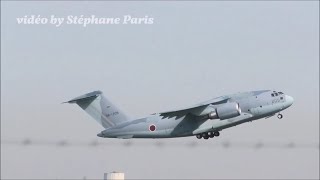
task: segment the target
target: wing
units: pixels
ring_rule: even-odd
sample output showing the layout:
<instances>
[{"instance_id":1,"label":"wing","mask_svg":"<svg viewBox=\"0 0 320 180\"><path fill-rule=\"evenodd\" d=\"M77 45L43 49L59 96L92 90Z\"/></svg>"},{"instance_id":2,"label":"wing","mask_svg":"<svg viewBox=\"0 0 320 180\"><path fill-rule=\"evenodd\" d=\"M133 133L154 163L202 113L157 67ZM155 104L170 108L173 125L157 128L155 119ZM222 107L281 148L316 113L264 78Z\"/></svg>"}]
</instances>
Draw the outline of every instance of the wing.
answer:
<instances>
[{"instance_id":1,"label":"wing","mask_svg":"<svg viewBox=\"0 0 320 180\"><path fill-rule=\"evenodd\" d=\"M175 119L176 119L180 118L189 114L196 115L195 111L196 112L201 112L205 110L208 107L212 105L216 105L226 103L230 98L226 96L222 96L218 98L217 98L207 101L191 106L184 108L170 111L164 112L158 114L164 118L171 118L175 117Z\"/></svg>"}]
</instances>

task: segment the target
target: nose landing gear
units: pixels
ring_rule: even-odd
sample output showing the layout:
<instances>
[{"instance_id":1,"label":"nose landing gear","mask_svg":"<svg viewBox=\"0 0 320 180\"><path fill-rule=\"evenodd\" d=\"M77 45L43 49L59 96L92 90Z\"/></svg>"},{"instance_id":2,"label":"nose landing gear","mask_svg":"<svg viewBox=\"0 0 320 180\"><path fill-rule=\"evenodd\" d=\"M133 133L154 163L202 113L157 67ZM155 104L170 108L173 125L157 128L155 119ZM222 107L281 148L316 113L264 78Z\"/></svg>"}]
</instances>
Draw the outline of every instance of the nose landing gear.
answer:
<instances>
[{"instance_id":1,"label":"nose landing gear","mask_svg":"<svg viewBox=\"0 0 320 180\"><path fill-rule=\"evenodd\" d=\"M283 115L279 113L278 116L277 114L278 119L282 119L283 117Z\"/></svg>"}]
</instances>

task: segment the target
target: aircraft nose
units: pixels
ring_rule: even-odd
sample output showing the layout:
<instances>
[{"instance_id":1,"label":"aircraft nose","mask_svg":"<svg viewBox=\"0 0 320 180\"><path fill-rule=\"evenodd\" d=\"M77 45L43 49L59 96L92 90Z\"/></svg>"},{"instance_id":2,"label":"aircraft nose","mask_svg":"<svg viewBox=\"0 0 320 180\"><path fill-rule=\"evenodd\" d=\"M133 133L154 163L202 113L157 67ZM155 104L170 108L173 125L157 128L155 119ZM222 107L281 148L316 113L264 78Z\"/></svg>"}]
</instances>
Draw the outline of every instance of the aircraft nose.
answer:
<instances>
[{"instance_id":1,"label":"aircraft nose","mask_svg":"<svg viewBox=\"0 0 320 180\"><path fill-rule=\"evenodd\" d=\"M287 105L288 105L288 107L292 105L294 101L293 97L292 97L288 95L285 96L285 97Z\"/></svg>"}]
</instances>

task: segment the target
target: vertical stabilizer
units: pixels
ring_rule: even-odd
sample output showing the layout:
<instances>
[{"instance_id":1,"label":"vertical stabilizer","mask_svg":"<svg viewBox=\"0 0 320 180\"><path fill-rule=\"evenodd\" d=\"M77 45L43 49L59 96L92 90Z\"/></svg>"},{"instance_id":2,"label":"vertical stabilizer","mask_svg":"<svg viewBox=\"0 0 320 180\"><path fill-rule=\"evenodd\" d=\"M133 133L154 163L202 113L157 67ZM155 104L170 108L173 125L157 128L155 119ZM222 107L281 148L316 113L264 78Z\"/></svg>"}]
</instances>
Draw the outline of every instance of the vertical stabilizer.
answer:
<instances>
[{"instance_id":1,"label":"vertical stabilizer","mask_svg":"<svg viewBox=\"0 0 320 180\"><path fill-rule=\"evenodd\" d=\"M88 93L84 95L80 96L69 101L66 103L75 103L78 105L94 119L106 129L111 127L129 120L127 116L111 102L106 98L104 96L102 92L100 91L93 91L95 92Z\"/></svg>"}]
</instances>

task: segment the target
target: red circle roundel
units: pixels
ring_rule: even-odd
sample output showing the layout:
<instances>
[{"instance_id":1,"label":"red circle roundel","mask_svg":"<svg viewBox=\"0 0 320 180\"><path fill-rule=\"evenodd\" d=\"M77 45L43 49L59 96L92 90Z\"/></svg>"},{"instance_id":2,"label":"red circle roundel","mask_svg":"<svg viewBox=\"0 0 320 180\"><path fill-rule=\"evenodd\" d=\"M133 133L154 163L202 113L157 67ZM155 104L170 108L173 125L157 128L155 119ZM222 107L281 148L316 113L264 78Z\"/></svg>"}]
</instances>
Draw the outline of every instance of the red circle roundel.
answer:
<instances>
[{"instance_id":1,"label":"red circle roundel","mask_svg":"<svg viewBox=\"0 0 320 180\"><path fill-rule=\"evenodd\" d=\"M155 131L156 130L156 126L152 124L152 125L149 126L149 130L151 131Z\"/></svg>"}]
</instances>

